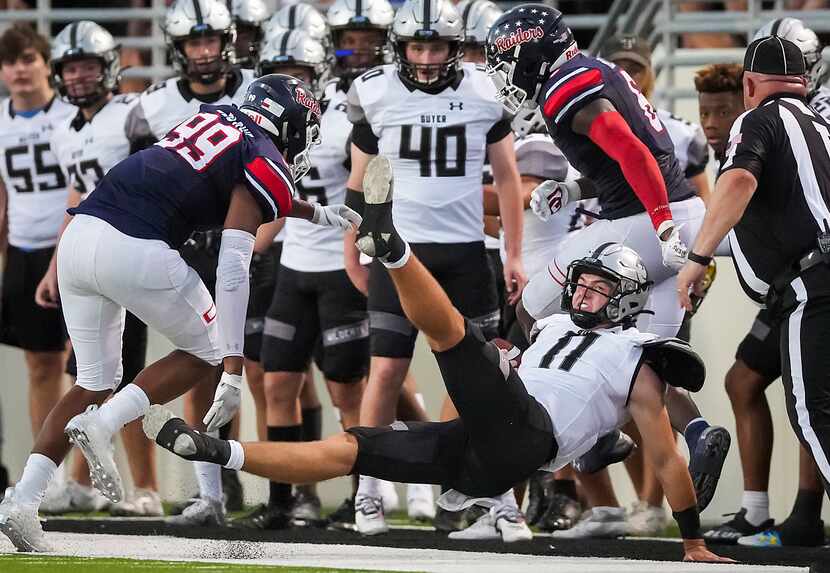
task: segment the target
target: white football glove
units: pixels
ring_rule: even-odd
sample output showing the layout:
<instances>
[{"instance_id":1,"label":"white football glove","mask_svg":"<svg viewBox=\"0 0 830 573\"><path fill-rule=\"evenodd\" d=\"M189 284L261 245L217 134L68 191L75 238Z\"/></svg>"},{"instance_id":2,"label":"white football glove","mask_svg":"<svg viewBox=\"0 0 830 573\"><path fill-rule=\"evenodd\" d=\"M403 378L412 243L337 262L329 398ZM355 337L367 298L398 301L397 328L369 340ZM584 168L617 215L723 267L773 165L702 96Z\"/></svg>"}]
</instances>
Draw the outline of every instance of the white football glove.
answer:
<instances>
[{"instance_id":1,"label":"white football glove","mask_svg":"<svg viewBox=\"0 0 830 573\"><path fill-rule=\"evenodd\" d=\"M326 226L338 228L345 230L351 229L352 225L359 226L362 221L362 217L350 208L342 204L336 205L322 206L313 202L314 212L311 222L322 226Z\"/></svg>"},{"instance_id":2,"label":"white football glove","mask_svg":"<svg viewBox=\"0 0 830 573\"><path fill-rule=\"evenodd\" d=\"M239 408L241 400L242 376L223 372L220 382L216 390L213 403L203 420L207 427L207 431L211 432L220 428L232 420Z\"/></svg>"},{"instance_id":3,"label":"white football glove","mask_svg":"<svg viewBox=\"0 0 830 573\"><path fill-rule=\"evenodd\" d=\"M679 234L679 227L673 226L669 237L665 240L660 240L663 264L668 268L678 273L687 261L688 249L682 240Z\"/></svg>"},{"instance_id":4,"label":"white football glove","mask_svg":"<svg viewBox=\"0 0 830 573\"><path fill-rule=\"evenodd\" d=\"M576 181L566 182L560 182L553 180L547 180L538 185L531 193L530 207L535 214L543 221L547 221L550 216L558 212L570 202L576 200L580 197L581 193L578 183Z\"/></svg>"}]
</instances>

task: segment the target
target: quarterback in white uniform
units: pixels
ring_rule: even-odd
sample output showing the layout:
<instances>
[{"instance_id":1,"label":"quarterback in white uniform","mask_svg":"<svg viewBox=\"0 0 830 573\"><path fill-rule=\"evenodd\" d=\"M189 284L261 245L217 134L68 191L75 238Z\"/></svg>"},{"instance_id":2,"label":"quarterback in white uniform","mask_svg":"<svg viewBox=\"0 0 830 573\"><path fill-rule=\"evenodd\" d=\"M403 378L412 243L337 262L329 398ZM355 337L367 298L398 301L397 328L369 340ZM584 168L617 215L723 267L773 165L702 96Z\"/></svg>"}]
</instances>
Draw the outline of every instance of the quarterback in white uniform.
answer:
<instances>
[{"instance_id":1,"label":"quarterback in white uniform","mask_svg":"<svg viewBox=\"0 0 830 573\"><path fill-rule=\"evenodd\" d=\"M0 234L4 260L0 325L0 342L23 349L29 377L29 413L33 435L37 435L48 415L63 395L63 373L66 358L65 347L67 337L60 310L44 309L35 304L34 295L38 282L46 271L54 251L66 203L67 181L50 146L50 138L55 127L75 115L76 108L60 100L49 84L49 42L23 23L7 29L0 37L0 69L3 81L11 96L0 104ZM43 507L48 508L56 499L50 490ZM60 476L55 482L62 484Z\"/></svg>"},{"instance_id":2,"label":"quarterback in white uniform","mask_svg":"<svg viewBox=\"0 0 830 573\"><path fill-rule=\"evenodd\" d=\"M618 244L606 244L568 266L566 300L571 316L554 316L540 324L535 341L522 357L514 349L485 340L481 329L465 319L393 226L392 170L387 159L379 156L367 166L365 187L365 215L358 234L358 246L388 268L409 319L424 333L461 418L445 422L398 422L382 427L358 427L320 442L301 444L242 444L203 437L163 408L154 408L145 419L145 431L163 447L187 459L205 459L269 477L301 482L330 478L353 472L392 480L447 484L449 488L438 503L449 509L460 510L482 498L499 494L543 466L552 471L590 449L599 437L632 417L647 440L642 443L664 486L682 535L685 561L728 561L708 551L702 538L694 491L684 460L677 450L663 402L666 381L699 390L705 374L701 360L685 344L657 340L655 335L638 333L631 320L647 299L650 286L643 261L630 249Z\"/></svg>"},{"instance_id":3,"label":"quarterback in white uniform","mask_svg":"<svg viewBox=\"0 0 830 573\"><path fill-rule=\"evenodd\" d=\"M464 32L460 16L448 0L409 0L397 11L390 35L396 63L373 68L353 81L348 94L348 114L352 124L351 172L347 187L347 203L359 210L362 199L361 186L366 165L375 154L391 159L400 199L394 207L401 232L439 280L463 313L495 336L499 318L494 281L488 267L484 245L481 173L486 151L489 155L501 207L507 254L503 276L514 300L526 280L521 265L521 221L520 182L515 164L511 126L496 101L494 88L481 68L461 62ZM400 389L413 353L417 331L405 316L387 271L376 261L369 271L359 265L353 244L347 239L345 249L347 271L360 290L368 291L371 360L369 380L361 408L361 424L378 425L392 423ZM377 480L362 478L356 501L356 522L360 533L373 534L387 531Z\"/></svg>"},{"instance_id":4,"label":"quarterback in white uniform","mask_svg":"<svg viewBox=\"0 0 830 573\"><path fill-rule=\"evenodd\" d=\"M121 68L116 44L112 36L105 29L91 21L80 21L68 25L54 40L52 54L53 80L63 98L80 108L74 118L58 127L53 134L52 146L69 183L68 208L76 207L90 193L109 170L130 154L130 144L126 134L126 118L139 99L134 94L112 95L117 90ZM155 474L155 458L151 445L144 438L137 424L131 424L122 432L136 490L135 495L110 507L113 515L163 515ZM131 313L126 313L122 346L122 376L119 388L130 383L145 366L148 327ZM39 284L35 297L38 304L46 308L58 306L57 256L53 256L49 270ZM67 373L76 379L77 369L74 351L67 365ZM72 217L66 213L61 234Z\"/></svg>"},{"instance_id":5,"label":"quarterback in white uniform","mask_svg":"<svg viewBox=\"0 0 830 573\"><path fill-rule=\"evenodd\" d=\"M179 76L157 83L144 91L127 119L127 136L131 143L131 151L136 151L153 144L179 123L198 112L203 103L218 105L239 104L254 76L253 70L233 68L235 34L231 16L223 0L178 0L167 9L163 29ZM180 517L171 518L171 522L193 525L224 524L222 481L218 467L207 464L197 464L196 470L201 498ZM215 289L215 272L219 247L219 233L210 231L196 234L180 251L187 264L195 269L212 295ZM188 419L198 423L213 401L212 383L195 386L187 395L186 408Z\"/></svg>"}]
</instances>

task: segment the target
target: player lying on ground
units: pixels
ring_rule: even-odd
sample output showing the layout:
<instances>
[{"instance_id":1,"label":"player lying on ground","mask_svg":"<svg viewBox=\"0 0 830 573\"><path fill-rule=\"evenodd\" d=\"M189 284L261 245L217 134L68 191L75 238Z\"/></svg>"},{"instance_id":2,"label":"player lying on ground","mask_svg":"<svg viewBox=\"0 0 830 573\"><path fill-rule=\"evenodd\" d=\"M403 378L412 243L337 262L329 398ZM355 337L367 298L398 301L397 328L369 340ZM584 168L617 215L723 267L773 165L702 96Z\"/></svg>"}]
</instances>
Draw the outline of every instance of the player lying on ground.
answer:
<instances>
[{"instance_id":1,"label":"player lying on ground","mask_svg":"<svg viewBox=\"0 0 830 573\"><path fill-rule=\"evenodd\" d=\"M605 244L590 257L574 262L568 270L567 296L572 300L571 316L555 316L543 322L518 371L510 364L507 352L484 340L479 329L465 320L399 235L392 224L391 172L388 160L381 156L370 162L364 181L366 206L357 244L361 251L380 260L389 270L407 316L426 336L461 418L447 422L396 423L382 428L358 427L316 443L241 443L213 438L194 431L162 407L153 407L145 418L145 433L158 444L186 459L208 461L285 482L320 481L356 472L398 482L445 483L453 487L438 502L447 509L457 510L475 503L477 498L499 495L541 467L560 468L590 448L598 438L632 416L644 436L650 436L644 447L657 472L684 536L685 560L722 561L726 560L708 551L701 537L694 490L685 463L675 446L663 401L664 384L647 361L684 363L674 381L699 387L704 373L698 357L688 349L668 348L651 335L627 327L647 299L649 284L644 266L635 252L618 244Z\"/></svg>"}]
</instances>

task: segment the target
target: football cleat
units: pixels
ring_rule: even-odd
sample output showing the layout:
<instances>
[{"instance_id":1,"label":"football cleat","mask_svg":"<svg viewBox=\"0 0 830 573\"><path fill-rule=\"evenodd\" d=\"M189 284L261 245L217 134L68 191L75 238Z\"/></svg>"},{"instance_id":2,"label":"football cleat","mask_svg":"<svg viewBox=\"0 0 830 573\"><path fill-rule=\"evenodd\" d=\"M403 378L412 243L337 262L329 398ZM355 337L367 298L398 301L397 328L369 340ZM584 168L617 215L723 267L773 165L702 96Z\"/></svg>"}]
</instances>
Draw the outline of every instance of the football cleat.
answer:
<instances>
[{"instance_id":1,"label":"football cleat","mask_svg":"<svg viewBox=\"0 0 830 573\"><path fill-rule=\"evenodd\" d=\"M381 498L358 494L355 499L355 524L358 532L364 535L370 536L385 533L389 530L388 525L385 520L383 506Z\"/></svg>"},{"instance_id":2,"label":"football cleat","mask_svg":"<svg viewBox=\"0 0 830 573\"><path fill-rule=\"evenodd\" d=\"M71 443L80 449L87 461L92 485L100 491L109 501L116 503L124 499L124 492L121 478L114 460L114 450L112 442L112 435L106 430L101 422L97 413L97 406L89 406L87 411L72 418L65 427L65 432Z\"/></svg>"},{"instance_id":3,"label":"football cleat","mask_svg":"<svg viewBox=\"0 0 830 573\"><path fill-rule=\"evenodd\" d=\"M689 469L696 492L698 512L702 512L709 504L714 496L723 466L731 444L731 438L728 430L719 426L708 426L701 434L694 450L691 454Z\"/></svg>"}]
</instances>

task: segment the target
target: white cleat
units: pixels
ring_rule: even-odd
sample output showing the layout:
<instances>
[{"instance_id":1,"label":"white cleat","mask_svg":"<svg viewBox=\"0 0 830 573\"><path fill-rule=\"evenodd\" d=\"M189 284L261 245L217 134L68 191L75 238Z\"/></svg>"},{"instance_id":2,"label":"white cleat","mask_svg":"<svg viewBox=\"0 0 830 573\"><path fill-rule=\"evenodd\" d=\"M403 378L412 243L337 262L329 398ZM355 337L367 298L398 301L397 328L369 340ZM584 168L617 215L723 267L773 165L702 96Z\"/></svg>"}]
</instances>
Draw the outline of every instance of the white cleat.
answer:
<instances>
[{"instance_id":1,"label":"white cleat","mask_svg":"<svg viewBox=\"0 0 830 573\"><path fill-rule=\"evenodd\" d=\"M496 529L494 515L492 510L486 512L471 525L462 530L450 532L448 538L454 540L493 540L502 538L500 532Z\"/></svg>"},{"instance_id":2,"label":"white cleat","mask_svg":"<svg viewBox=\"0 0 830 573\"><path fill-rule=\"evenodd\" d=\"M86 412L75 416L66 425L65 432L71 443L80 449L87 461L92 485L100 491L111 502L116 503L124 499L124 492L121 478L114 460L114 451L111 434L104 429L97 414L97 407L91 406Z\"/></svg>"},{"instance_id":3,"label":"white cleat","mask_svg":"<svg viewBox=\"0 0 830 573\"><path fill-rule=\"evenodd\" d=\"M668 516L666 510L662 507L651 506L647 502L641 501L637 501L633 505L628 515L628 521L630 533L637 535L654 536L662 533L666 527L668 522Z\"/></svg>"},{"instance_id":4,"label":"white cleat","mask_svg":"<svg viewBox=\"0 0 830 573\"><path fill-rule=\"evenodd\" d=\"M553 538L566 539L605 538L616 538L629 534L629 528L624 508L612 507L595 507L584 513L580 520L571 529L556 531L552 533Z\"/></svg>"},{"instance_id":5,"label":"white cleat","mask_svg":"<svg viewBox=\"0 0 830 573\"><path fill-rule=\"evenodd\" d=\"M44 538L42 527L37 515L37 506L20 504L15 502L13 489L9 488L0 507L0 532L6 535L19 552L49 552L51 548Z\"/></svg>"},{"instance_id":6,"label":"white cleat","mask_svg":"<svg viewBox=\"0 0 830 573\"><path fill-rule=\"evenodd\" d=\"M114 504L110 508L110 514L114 516L141 517L159 517L164 515L164 512L159 494L155 491L144 489L136 489L134 493L130 499Z\"/></svg>"},{"instance_id":7,"label":"white cleat","mask_svg":"<svg viewBox=\"0 0 830 573\"><path fill-rule=\"evenodd\" d=\"M69 483L63 483L52 480L44 495L43 499L38 509L39 512L46 515L58 515L67 513L73 511L72 504L72 493L70 489Z\"/></svg>"},{"instance_id":8,"label":"white cleat","mask_svg":"<svg viewBox=\"0 0 830 573\"><path fill-rule=\"evenodd\" d=\"M390 529L385 521L383 503L381 498L358 494L355 499L355 524L357 531L363 535L370 536L385 533Z\"/></svg>"},{"instance_id":9,"label":"white cleat","mask_svg":"<svg viewBox=\"0 0 830 573\"><path fill-rule=\"evenodd\" d=\"M389 513L397 511L400 509L400 501L398 492L394 483L386 480L378 479L377 478L378 484L377 492L378 491L382 500L384 512Z\"/></svg>"},{"instance_id":10,"label":"white cleat","mask_svg":"<svg viewBox=\"0 0 830 573\"><path fill-rule=\"evenodd\" d=\"M221 527L225 525L226 515L224 504L221 500L217 500L209 498L197 498L195 502L183 510L183 512L179 515L169 517L165 520L168 525L188 526L211 527Z\"/></svg>"},{"instance_id":11,"label":"white cleat","mask_svg":"<svg viewBox=\"0 0 830 573\"><path fill-rule=\"evenodd\" d=\"M513 506L502 505L491 509L470 526L464 530L450 533L448 537L454 540L491 540L500 539L506 543L532 540L533 535L527 524L524 516L519 509Z\"/></svg>"},{"instance_id":12,"label":"white cleat","mask_svg":"<svg viewBox=\"0 0 830 573\"><path fill-rule=\"evenodd\" d=\"M408 484L407 489L407 509L408 517L416 521L431 521L435 518L436 512L433 490L431 484Z\"/></svg>"}]
</instances>

